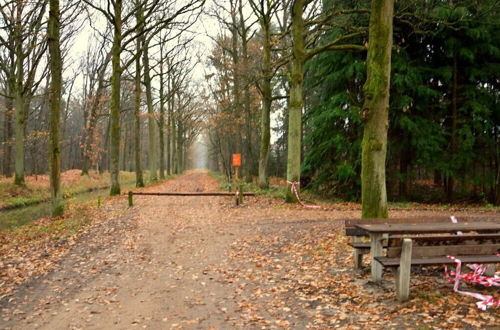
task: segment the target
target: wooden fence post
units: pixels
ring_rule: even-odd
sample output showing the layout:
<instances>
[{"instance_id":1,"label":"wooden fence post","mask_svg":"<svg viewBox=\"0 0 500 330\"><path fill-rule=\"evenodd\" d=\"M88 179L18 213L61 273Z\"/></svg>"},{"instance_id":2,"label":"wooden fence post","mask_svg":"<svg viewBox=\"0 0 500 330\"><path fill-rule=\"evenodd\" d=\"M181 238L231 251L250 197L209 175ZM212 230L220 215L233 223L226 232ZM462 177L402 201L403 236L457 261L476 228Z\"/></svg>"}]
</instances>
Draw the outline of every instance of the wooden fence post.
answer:
<instances>
[{"instance_id":1,"label":"wooden fence post","mask_svg":"<svg viewBox=\"0 0 500 330\"><path fill-rule=\"evenodd\" d=\"M134 192L130 191L128 193L128 206L131 207L133 206L133 193Z\"/></svg>"},{"instance_id":2,"label":"wooden fence post","mask_svg":"<svg viewBox=\"0 0 500 330\"><path fill-rule=\"evenodd\" d=\"M236 192L235 197L235 204L236 206L240 205L240 199L239 194L240 196L241 192L239 188L239 167L235 167L235 173L234 177L235 191Z\"/></svg>"},{"instance_id":3,"label":"wooden fence post","mask_svg":"<svg viewBox=\"0 0 500 330\"><path fill-rule=\"evenodd\" d=\"M402 302L408 300L409 296L410 275L411 271L412 244L412 239L404 239L402 244L402 248L400 258L400 265L398 268L395 280L396 280L396 288L397 296L398 300Z\"/></svg>"}]
</instances>

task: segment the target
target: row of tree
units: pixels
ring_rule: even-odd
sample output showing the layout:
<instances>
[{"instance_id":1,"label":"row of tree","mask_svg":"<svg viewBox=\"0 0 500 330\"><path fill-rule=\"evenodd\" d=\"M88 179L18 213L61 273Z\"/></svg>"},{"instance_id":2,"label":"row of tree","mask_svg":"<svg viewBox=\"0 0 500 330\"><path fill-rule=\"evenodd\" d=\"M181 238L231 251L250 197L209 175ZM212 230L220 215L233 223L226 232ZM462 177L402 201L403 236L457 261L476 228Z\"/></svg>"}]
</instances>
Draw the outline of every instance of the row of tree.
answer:
<instances>
[{"instance_id":1,"label":"row of tree","mask_svg":"<svg viewBox=\"0 0 500 330\"><path fill-rule=\"evenodd\" d=\"M202 114L194 85L191 77L196 63L194 34L188 31L198 19L204 0L169 2L154 0L118 1L84 1L68 0L59 2L45 1L28 2L20 0L13 0L0 4L0 89L2 104L0 119L2 124L2 172L6 176L14 175L14 183L24 186L27 164L29 173L46 173L49 169L56 188L60 185L58 177L61 168L82 168L82 174L88 174L89 169L111 170L111 195L120 193L119 168L137 171L137 186L144 186L143 163L147 162L151 180L163 178L168 174L181 172L186 164L186 151L200 130ZM88 49L79 61L70 50L81 35L80 30L89 35ZM49 149L49 154L39 151Z\"/></svg>"},{"instance_id":2,"label":"row of tree","mask_svg":"<svg viewBox=\"0 0 500 330\"><path fill-rule=\"evenodd\" d=\"M251 15L247 18L242 0L228 0L226 16L214 15L225 29L218 36L211 61L213 72L210 76L216 78L211 92L215 99L213 120L215 137L211 139L218 162L228 169L229 153L234 150L243 150L249 161L247 168L250 178L255 167L251 163L250 150L247 146L252 144L251 132L255 131L250 102L252 90L258 90L261 100L260 125L260 145L258 173L260 187L267 187L269 183L268 169L271 150L271 114L273 107L283 105L277 100L286 99L286 143L287 155L286 162L288 187L287 198L291 202L297 198L292 187L298 188L300 181L303 147L302 142L303 133L304 85L307 64L320 54L339 51L368 52L367 64L368 76L365 86L365 104L363 108L366 115L363 161L363 215L369 217L387 217L385 185L385 164L391 55L392 45L392 31L393 1L372 1L371 10L354 4L344 7L335 1L275 0L250 0ZM368 37L367 26L349 24L353 15L366 15L370 13L370 38L369 47L357 40ZM324 37L334 28L338 29L337 36L328 40ZM252 18L259 26L252 30ZM251 48L256 48L257 57L251 53ZM229 129L228 121L236 124ZM241 130L242 126L246 126L248 130Z\"/></svg>"},{"instance_id":3,"label":"row of tree","mask_svg":"<svg viewBox=\"0 0 500 330\"><path fill-rule=\"evenodd\" d=\"M210 111L213 166L229 174L231 152L243 152L249 179L257 174L260 187L268 187L269 171L276 175L288 177L288 200L295 200L290 185L307 184L325 194L362 201L364 216L387 216L386 180L390 198L419 199L425 201L452 201L460 197L475 197L498 204L500 199L498 75L498 43L496 39L498 8L497 1L397 1L395 9L392 1L344 0L311 1L289 0L230 0L214 8L213 16L222 24L209 63L208 77L214 102ZM260 136L259 164L255 164L247 149L256 144L251 134ZM275 132L271 134L271 115L275 112ZM258 95L260 103L245 103L249 93L251 101ZM270 141L273 134L277 138L273 146ZM220 8L226 8L225 15L220 14Z\"/></svg>"},{"instance_id":4,"label":"row of tree","mask_svg":"<svg viewBox=\"0 0 500 330\"><path fill-rule=\"evenodd\" d=\"M499 196L498 101L498 42L495 38L497 1L399 1L395 9L393 0L228 0L207 6L203 22L218 21L219 31L213 38L214 45L206 63L204 88L193 84L193 27L202 13L205 2L201 0L166 2L158 0L112 1L64 1L59 20L61 60L66 58L74 36L83 27L92 27L93 39L78 69L59 82L55 79L58 54L54 52L46 11L50 1L29 2L13 0L0 6L0 86L4 107L2 113L3 173L10 176L14 163L15 183L24 184L25 157L31 157L31 171L45 171L47 164L37 151L46 144L52 155L63 155L63 168L80 167L85 174L92 167L111 170L111 195L120 193L119 168L136 170L138 187L144 184L142 165L146 159L152 180L184 170L189 146L202 128L211 149L212 166L231 176L230 157L231 153L244 153L246 180L256 177L261 188L269 186L269 173L281 175L286 168L288 201L297 200L293 190L310 181L313 188L332 194L362 200L364 217L387 217L386 181L391 195L411 196L416 182L432 178L452 200L457 190L481 194L497 204ZM52 94L60 82L62 95L56 98L60 108L59 122L48 115L56 116ZM76 65L67 61L59 64L62 73ZM277 124L272 135L271 122L273 112ZM81 95L72 91L82 81ZM59 148L59 137L56 128L62 129L62 143Z\"/></svg>"}]
</instances>

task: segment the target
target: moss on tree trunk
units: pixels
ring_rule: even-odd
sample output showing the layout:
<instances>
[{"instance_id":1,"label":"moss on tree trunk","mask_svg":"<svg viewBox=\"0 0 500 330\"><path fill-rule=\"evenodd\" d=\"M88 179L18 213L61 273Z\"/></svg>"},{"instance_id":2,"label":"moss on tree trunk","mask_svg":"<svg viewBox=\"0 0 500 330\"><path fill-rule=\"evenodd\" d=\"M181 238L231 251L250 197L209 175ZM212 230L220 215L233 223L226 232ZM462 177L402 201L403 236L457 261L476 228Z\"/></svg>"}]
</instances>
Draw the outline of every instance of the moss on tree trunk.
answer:
<instances>
[{"instance_id":1,"label":"moss on tree trunk","mask_svg":"<svg viewBox=\"0 0 500 330\"><path fill-rule=\"evenodd\" d=\"M261 129L261 135L259 161L259 170L258 183L260 188L266 188L269 186L268 167L268 163L270 151L270 140L271 136L270 131L270 117L272 102L272 87L271 82L272 78L271 55L271 44L270 21L265 17L260 19L264 37L263 44L263 79L261 88L262 92Z\"/></svg>"},{"instance_id":2,"label":"moss on tree trunk","mask_svg":"<svg viewBox=\"0 0 500 330\"><path fill-rule=\"evenodd\" d=\"M389 94L391 63L392 38L393 0L372 0L369 33L369 42L367 60L367 78L364 88L365 99L362 112L362 116L365 121L364 134L362 144L362 218L384 218L388 217L387 204L386 181L385 165L387 146Z\"/></svg>"},{"instance_id":3,"label":"moss on tree trunk","mask_svg":"<svg viewBox=\"0 0 500 330\"><path fill-rule=\"evenodd\" d=\"M158 181L158 158L156 132L156 124L154 116L153 104L152 89L150 73L149 56L148 50L149 46L144 37L142 46L143 48L142 52L143 56L144 80L145 87L146 91L146 99L148 115L148 138L149 136L148 145L149 158L150 180L153 181Z\"/></svg>"},{"instance_id":4,"label":"moss on tree trunk","mask_svg":"<svg viewBox=\"0 0 500 330\"><path fill-rule=\"evenodd\" d=\"M140 59L139 55L136 59L136 65L135 88L134 121L134 141L135 149L134 147L135 159L136 187L144 187L143 173L142 169L141 158L141 121L140 117L141 99L141 70ZM136 51L140 53L140 41L136 39Z\"/></svg>"},{"instance_id":5,"label":"moss on tree trunk","mask_svg":"<svg viewBox=\"0 0 500 330\"><path fill-rule=\"evenodd\" d=\"M52 216L58 216L62 214L64 210L64 205L62 200L61 185L60 127L62 86L62 61L60 47L60 17L59 0L50 0L48 27L48 43L50 58L49 62L51 77L49 100L50 104L50 132L49 151L50 185L52 204Z\"/></svg>"},{"instance_id":6,"label":"moss on tree trunk","mask_svg":"<svg viewBox=\"0 0 500 330\"><path fill-rule=\"evenodd\" d=\"M27 113L25 105L21 91L22 86L17 86L14 93L15 97L14 103L15 105L15 163L14 167L15 171L14 182L16 185L25 186L25 164L24 160L25 154L25 135L27 119Z\"/></svg>"},{"instance_id":7,"label":"moss on tree trunk","mask_svg":"<svg viewBox=\"0 0 500 330\"><path fill-rule=\"evenodd\" d=\"M10 97L5 99L5 107L6 107L4 115L4 150L3 169L3 173L6 177L10 177L12 175L11 166L12 148L11 144L12 134L12 121L13 105L13 101ZM9 92L10 94L10 87Z\"/></svg>"},{"instance_id":8,"label":"moss on tree trunk","mask_svg":"<svg viewBox=\"0 0 500 330\"><path fill-rule=\"evenodd\" d=\"M13 92L14 97L15 117L15 160L14 171L15 169L14 183L21 186L25 186L25 164L24 160L25 154L25 138L27 119L27 111L23 93L24 87L23 83L24 75L24 54L22 46L22 25L20 21L21 13L20 15L21 6L18 4L18 14L15 29L14 28L15 34L14 38L15 42L16 68L16 75Z\"/></svg>"},{"instance_id":9,"label":"moss on tree trunk","mask_svg":"<svg viewBox=\"0 0 500 330\"><path fill-rule=\"evenodd\" d=\"M296 202L297 198L291 190L290 182L300 182L301 148L301 143L303 96L304 64L306 57L304 39L304 25L303 14L304 0L296 0L293 4L291 13L292 25L293 54L291 62L290 83L289 112L288 139L287 176L288 182L286 200L290 202Z\"/></svg>"},{"instance_id":10,"label":"moss on tree trunk","mask_svg":"<svg viewBox=\"0 0 500 330\"><path fill-rule=\"evenodd\" d=\"M112 51L112 65L111 88L110 134L110 143L109 147L110 153L110 168L111 184L110 195L116 195L120 194L119 171L120 137L120 115L121 85L120 87L122 70L120 61L122 37L122 0L117 0L114 4L114 12L115 16L114 25L114 31Z\"/></svg>"}]
</instances>

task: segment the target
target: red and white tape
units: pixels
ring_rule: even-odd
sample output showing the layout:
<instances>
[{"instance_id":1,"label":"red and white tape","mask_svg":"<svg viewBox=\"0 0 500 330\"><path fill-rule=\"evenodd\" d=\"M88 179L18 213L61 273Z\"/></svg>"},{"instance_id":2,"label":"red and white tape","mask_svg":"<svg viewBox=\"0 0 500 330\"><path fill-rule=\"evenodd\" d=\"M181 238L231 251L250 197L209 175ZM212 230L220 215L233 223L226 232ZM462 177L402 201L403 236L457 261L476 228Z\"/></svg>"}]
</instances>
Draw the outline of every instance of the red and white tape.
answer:
<instances>
[{"instance_id":1,"label":"red and white tape","mask_svg":"<svg viewBox=\"0 0 500 330\"><path fill-rule=\"evenodd\" d=\"M308 204L303 203L299 196L298 189L297 187L300 186L300 182L296 181L292 182L288 181L286 182L291 185L291 191L296 197L301 206L306 207L304 208L318 209L322 209L322 207L321 206Z\"/></svg>"},{"instance_id":2,"label":"red and white tape","mask_svg":"<svg viewBox=\"0 0 500 330\"><path fill-rule=\"evenodd\" d=\"M484 285L490 287L500 287L500 277L488 277L483 275L487 267L476 266L473 273L463 274L461 272L462 261L452 256L447 256L456 263L456 270L449 273L446 265L445 268L445 274L446 278L449 282L454 283L454 291L461 294L473 297L479 300L476 304L478 308L484 311L489 307L500 307L500 299L495 300L493 296L480 294L478 293L459 290L459 285L461 280L468 283Z\"/></svg>"},{"instance_id":3,"label":"red and white tape","mask_svg":"<svg viewBox=\"0 0 500 330\"><path fill-rule=\"evenodd\" d=\"M500 306L500 300L496 300L491 296L472 292L462 291L458 289L460 281L461 280L467 283L483 285L489 287L493 286L498 287L500 286L500 277L495 276L493 277L484 276L484 274L488 268L488 265L472 264L467 266L474 272L463 274L461 272L461 260L458 259L452 256L447 257L456 262L456 270L449 273L446 264L445 267L445 274L446 278L449 282L454 283L454 291L461 294L471 296L480 300L480 301L476 303L481 310L485 310L489 307L496 307ZM454 216L450 216L452 223L458 223L458 219ZM463 235L462 231L457 231L457 235ZM454 279L450 277L454 275ZM496 255L500 257L500 254Z\"/></svg>"}]
</instances>

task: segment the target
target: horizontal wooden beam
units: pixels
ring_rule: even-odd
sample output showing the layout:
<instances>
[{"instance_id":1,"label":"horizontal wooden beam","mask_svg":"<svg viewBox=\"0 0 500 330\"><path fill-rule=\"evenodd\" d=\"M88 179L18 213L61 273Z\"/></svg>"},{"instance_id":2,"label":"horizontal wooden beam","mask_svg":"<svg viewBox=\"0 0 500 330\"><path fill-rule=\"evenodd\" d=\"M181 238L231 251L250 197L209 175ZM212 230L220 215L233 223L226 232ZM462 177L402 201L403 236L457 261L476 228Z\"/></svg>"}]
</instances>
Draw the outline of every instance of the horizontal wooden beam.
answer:
<instances>
[{"instance_id":1,"label":"horizontal wooden beam","mask_svg":"<svg viewBox=\"0 0 500 330\"><path fill-rule=\"evenodd\" d=\"M236 194L237 193L227 192L132 192L133 195L137 195L158 196L235 196ZM244 191L243 196L254 196L257 194L250 192L245 192Z\"/></svg>"}]
</instances>

